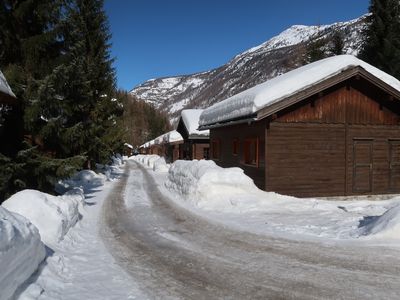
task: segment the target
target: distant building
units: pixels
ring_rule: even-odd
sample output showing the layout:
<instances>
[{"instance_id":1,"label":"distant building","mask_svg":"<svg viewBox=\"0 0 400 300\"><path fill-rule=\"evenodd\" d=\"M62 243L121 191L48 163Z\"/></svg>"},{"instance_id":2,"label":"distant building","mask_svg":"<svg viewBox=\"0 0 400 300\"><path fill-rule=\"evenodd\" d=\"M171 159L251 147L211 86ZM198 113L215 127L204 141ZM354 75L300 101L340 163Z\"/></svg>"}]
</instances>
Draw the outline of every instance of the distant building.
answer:
<instances>
[{"instance_id":1,"label":"distant building","mask_svg":"<svg viewBox=\"0 0 400 300\"><path fill-rule=\"evenodd\" d=\"M180 159L185 159L189 160L196 159L209 159L209 130L198 131L199 123L199 118L203 110L199 109L186 109L181 112L181 116L178 123L177 130L183 138L183 143L179 147L179 155Z\"/></svg>"},{"instance_id":2,"label":"distant building","mask_svg":"<svg viewBox=\"0 0 400 300\"><path fill-rule=\"evenodd\" d=\"M180 159L179 154L179 145L183 143L183 137L175 130L166 133L140 146L138 150L140 154L155 154L164 157L167 163L170 163L178 159Z\"/></svg>"},{"instance_id":3,"label":"distant building","mask_svg":"<svg viewBox=\"0 0 400 300\"><path fill-rule=\"evenodd\" d=\"M211 158L222 167L240 167L254 180L258 187L266 190L300 197L400 193L400 81L353 56L343 55L325 59L299 68L270 80L220 102L204 110L200 119L200 129L210 130L210 142Z\"/></svg>"}]
</instances>

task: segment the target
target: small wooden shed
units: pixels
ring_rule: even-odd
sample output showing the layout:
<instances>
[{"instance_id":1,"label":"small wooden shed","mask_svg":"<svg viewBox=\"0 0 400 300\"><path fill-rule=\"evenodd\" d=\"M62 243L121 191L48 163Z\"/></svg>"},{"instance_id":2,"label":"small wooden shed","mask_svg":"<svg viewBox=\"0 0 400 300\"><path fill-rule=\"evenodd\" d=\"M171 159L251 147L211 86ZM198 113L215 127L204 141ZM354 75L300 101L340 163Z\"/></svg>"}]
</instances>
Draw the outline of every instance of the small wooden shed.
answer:
<instances>
[{"instance_id":1,"label":"small wooden shed","mask_svg":"<svg viewBox=\"0 0 400 300\"><path fill-rule=\"evenodd\" d=\"M180 146L180 159L192 160L193 159L209 159L209 131L207 130L200 131L197 129L199 126L199 119L203 109L186 109L181 112L181 116L179 120L178 125L176 130L180 133L183 138L183 142Z\"/></svg>"},{"instance_id":2,"label":"small wooden shed","mask_svg":"<svg viewBox=\"0 0 400 300\"><path fill-rule=\"evenodd\" d=\"M210 129L211 158L224 167L240 166L254 180L258 187L270 191L301 197L400 193L400 83L397 79L352 56L342 55L325 59L299 68L256 86L212 106L204 111L200 119L200 129Z\"/></svg>"}]
</instances>

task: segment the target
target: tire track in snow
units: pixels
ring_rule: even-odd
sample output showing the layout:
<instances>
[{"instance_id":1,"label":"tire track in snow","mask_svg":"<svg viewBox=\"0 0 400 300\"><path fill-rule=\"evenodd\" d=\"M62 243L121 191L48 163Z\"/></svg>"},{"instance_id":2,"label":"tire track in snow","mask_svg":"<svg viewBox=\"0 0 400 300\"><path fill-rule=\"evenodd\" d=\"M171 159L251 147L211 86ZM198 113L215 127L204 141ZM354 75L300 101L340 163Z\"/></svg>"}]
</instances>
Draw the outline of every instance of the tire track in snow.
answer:
<instances>
[{"instance_id":1,"label":"tire track in snow","mask_svg":"<svg viewBox=\"0 0 400 300\"><path fill-rule=\"evenodd\" d=\"M396 299L400 291L400 261L395 250L377 247L361 247L339 243L331 245L308 242L287 240L241 232L210 222L179 207L162 195L156 183L143 167L134 162L127 162L124 174L104 204L101 231L103 238L111 253L121 265L143 289L150 299L293 299L324 299L352 298L375 299L379 298Z\"/></svg>"}]
</instances>

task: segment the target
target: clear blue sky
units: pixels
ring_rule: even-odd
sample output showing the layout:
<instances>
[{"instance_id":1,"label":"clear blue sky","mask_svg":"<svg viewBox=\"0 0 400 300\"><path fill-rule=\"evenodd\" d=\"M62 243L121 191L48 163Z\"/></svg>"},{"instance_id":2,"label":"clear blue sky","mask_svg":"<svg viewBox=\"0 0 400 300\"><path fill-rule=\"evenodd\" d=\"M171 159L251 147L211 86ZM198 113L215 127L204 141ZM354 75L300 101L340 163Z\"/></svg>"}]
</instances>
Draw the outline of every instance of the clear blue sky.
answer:
<instances>
[{"instance_id":1,"label":"clear blue sky","mask_svg":"<svg viewBox=\"0 0 400 300\"><path fill-rule=\"evenodd\" d=\"M227 62L237 54L249 48L260 44L294 24L317 25L349 20L360 16L368 11L369 0L273 0L246 0L240 1L230 0L203 0L199 1L181 0L105 0L105 8L109 18L110 28L112 35L112 54L116 59L114 65L117 71L118 87L127 90L151 78L193 73L208 70L219 66Z\"/></svg>"}]
</instances>

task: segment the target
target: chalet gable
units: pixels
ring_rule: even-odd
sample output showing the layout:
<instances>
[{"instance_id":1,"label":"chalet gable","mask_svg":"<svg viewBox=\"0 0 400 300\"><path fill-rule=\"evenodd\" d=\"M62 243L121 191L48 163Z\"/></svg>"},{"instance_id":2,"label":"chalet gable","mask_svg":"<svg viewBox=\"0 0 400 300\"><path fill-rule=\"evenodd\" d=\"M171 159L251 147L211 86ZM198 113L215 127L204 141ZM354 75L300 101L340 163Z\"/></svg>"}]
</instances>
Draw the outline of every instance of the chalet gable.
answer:
<instances>
[{"instance_id":1,"label":"chalet gable","mask_svg":"<svg viewBox=\"0 0 400 300\"><path fill-rule=\"evenodd\" d=\"M296 69L235 95L204 110L200 118L200 129L206 129L263 119L272 116L278 112L309 98L324 92L326 89L352 79L362 79L375 86L385 92L388 98L390 98L394 101L400 99L400 81L376 68L350 55L342 55L324 59Z\"/></svg>"},{"instance_id":2,"label":"chalet gable","mask_svg":"<svg viewBox=\"0 0 400 300\"><path fill-rule=\"evenodd\" d=\"M205 139L209 139L209 130L203 131L198 131L199 124L199 120L200 116L203 111L202 109L187 109L181 111L181 116L178 123L177 130L182 136L185 140L189 139L196 140Z\"/></svg>"}]
</instances>

